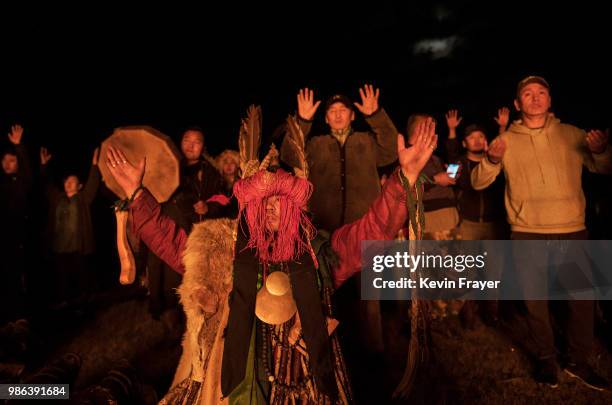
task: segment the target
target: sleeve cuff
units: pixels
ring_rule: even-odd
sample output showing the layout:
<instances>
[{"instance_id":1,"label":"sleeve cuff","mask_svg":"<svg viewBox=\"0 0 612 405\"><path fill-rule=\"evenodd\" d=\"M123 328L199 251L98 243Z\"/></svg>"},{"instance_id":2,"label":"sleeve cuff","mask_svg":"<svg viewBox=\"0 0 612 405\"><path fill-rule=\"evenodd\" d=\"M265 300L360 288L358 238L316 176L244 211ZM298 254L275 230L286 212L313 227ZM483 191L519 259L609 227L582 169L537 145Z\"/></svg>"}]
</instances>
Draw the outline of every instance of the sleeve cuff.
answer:
<instances>
[{"instance_id":1,"label":"sleeve cuff","mask_svg":"<svg viewBox=\"0 0 612 405\"><path fill-rule=\"evenodd\" d=\"M601 152L600 153L596 153L592 152L593 157L595 158L599 157L600 159L604 157L612 152L611 148L612 147L608 144L605 149Z\"/></svg>"},{"instance_id":2,"label":"sleeve cuff","mask_svg":"<svg viewBox=\"0 0 612 405\"><path fill-rule=\"evenodd\" d=\"M306 123L306 124L310 124L314 122L314 116L313 118L309 120L305 119L298 114L296 114L299 122Z\"/></svg>"},{"instance_id":3,"label":"sleeve cuff","mask_svg":"<svg viewBox=\"0 0 612 405\"><path fill-rule=\"evenodd\" d=\"M383 109L380 105L378 108L378 109L371 114L367 115L364 114L364 117L367 119L373 118L377 115L380 114L381 111L383 111Z\"/></svg>"},{"instance_id":4,"label":"sleeve cuff","mask_svg":"<svg viewBox=\"0 0 612 405\"><path fill-rule=\"evenodd\" d=\"M486 159L485 159L488 164L496 166L500 164L501 162L501 161L496 163L490 160L489 156L487 155L486 154Z\"/></svg>"},{"instance_id":5,"label":"sleeve cuff","mask_svg":"<svg viewBox=\"0 0 612 405\"><path fill-rule=\"evenodd\" d=\"M143 188L141 193L135 200L130 203L130 209L136 211L149 211L154 209L158 204L158 203L147 188Z\"/></svg>"}]
</instances>

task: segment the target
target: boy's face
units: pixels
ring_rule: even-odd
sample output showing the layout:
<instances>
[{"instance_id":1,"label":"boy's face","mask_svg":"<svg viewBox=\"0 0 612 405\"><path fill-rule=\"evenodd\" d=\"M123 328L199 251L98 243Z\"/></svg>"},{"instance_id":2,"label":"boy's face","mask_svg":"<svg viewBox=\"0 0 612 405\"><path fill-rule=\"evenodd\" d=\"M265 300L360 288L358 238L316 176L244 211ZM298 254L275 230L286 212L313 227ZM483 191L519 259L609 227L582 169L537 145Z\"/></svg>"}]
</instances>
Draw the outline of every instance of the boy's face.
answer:
<instances>
[{"instance_id":1,"label":"boy's face","mask_svg":"<svg viewBox=\"0 0 612 405\"><path fill-rule=\"evenodd\" d=\"M474 131L464 138L463 145L469 152L476 153L482 153L484 150L487 143L485 134L481 131Z\"/></svg>"},{"instance_id":2,"label":"boy's face","mask_svg":"<svg viewBox=\"0 0 612 405\"><path fill-rule=\"evenodd\" d=\"M17 156L9 153L7 153L3 155L2 160L2 167L3 171L7 174L13 174L17 173L18 169L18 161Z\"/></svg>"},{"instance_id":3,"label":"boy's face","mask_svg":"<svg viewBox=\"0 0 612 405\"><path fill-rule=\"evenodd\" d=\"M81 188L81 184L77 176L73 175L69 175L64 181L64 190L67 195L73 195L77 193Z\"/></svg>"}]
</instances>

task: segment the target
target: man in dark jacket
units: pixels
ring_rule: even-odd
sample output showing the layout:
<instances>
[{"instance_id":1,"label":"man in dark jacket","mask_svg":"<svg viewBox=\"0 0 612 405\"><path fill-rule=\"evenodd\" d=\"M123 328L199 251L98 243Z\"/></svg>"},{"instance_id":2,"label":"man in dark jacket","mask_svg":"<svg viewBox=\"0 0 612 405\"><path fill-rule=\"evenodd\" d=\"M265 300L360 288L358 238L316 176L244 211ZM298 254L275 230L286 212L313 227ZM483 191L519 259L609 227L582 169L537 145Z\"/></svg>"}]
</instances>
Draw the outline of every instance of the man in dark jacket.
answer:
<instances>
[{"instance_id":1,"label":"man in dark jacket","mask_svg":"<svg viewBox=\"0 0 612 405\"><path fill-rule=\"evenodd\" d=\"M450 110L446 115L446 119L449 130L449 136L446 143L447 154L449 162L461 164L455 187L457 196L460 219L459 234L460 239L467 240L478 240L482 241L483 250L487 250L488 240L500 240L507 239L508 232L503 201L505 184L503 176L499 176L493 184L482 190L475 190L471 183L471 174L485 156L485 151L488 145L485 130L477 125L469 125L465 130L461 144L466 151L462 156L456 129L462 120L458 115L457 110ZM490 300L477 302L473 301L467 301L462 308L461 316L465 326L469 328L476 328L479 324L479 312L487 324L492 325L496 322L498 315L497 295L491 294ZM499 133L505 132L509 119L509 112L508 108L502 108L495 119L499 126ZM498 261L491 263L490 270L501 276L503 263L498 255L490 259Z\"/></svg>"},{"instance_id":2,"label":"man in dark jacket","mask_svg":"<svg viewBox=\"0 0 612 405\"><path fill-rule=\"evenodd\" d=\"M485 130L477 125L470 125L466 128L461 144L467 152L461 156L460 144L456 134L456 129L461 121L456 110L452 110L447 113L446 118L449 129L449 136L446 143L447 154L449 162L456 162L462 166L457 179L456 186L458 193L458 204L461 221L460 230L461 238L467 240L493 240L504 239L508 236L504 233L506 223L503 202L503 195L505 186L503 176L499 176L493 184L483 190L475 190L471 183L471 172L481 161L485 155L485 151L488 145ZM500 126L500 132L504 132L509 118L502 113L508 109L501 109L497 121Z\"/></svg>"},{"instance_id":3,"label":"man in dark jacket","mask_svg":"<svg viewBox=\"0 0 612 405\"><path fill-rule=\"evenodd\" d=\"M367 84L360 92L361 103L353 103L347 96L335 95L325 103L325 121L331 131L327 134L315 134L308 139L306 146L307 162L310 170L309 179L315 187L309 204L315 226L331 232L362 217L380 193L380 185L377 168L388 165L397 160L397 130L392 121L378 103L380 91ZM344 338L344 345L354 349L356 356L349 356L353 361L348 364L357 381L367 378L365 370L372 370L371 365L379 361L365 363L365 358L377 359L383 350L382 324L378 301L363 301L359 299L359 285L357 277L352 280L338 293L339 315L342 320L340 333ZM307 138L310 134L314 116L321 102L315 102L313 91L307 88L300 91L297 97L298 107L298 124ZM300 167L296 152L286 137L281 147L281 160L292 167ZM354 132L352 126L355 116L354 107L362 113L371 130L366 132Z\"/></svg>"},{"instance_id":4,"label":"man in dark jacket","mask_svg":"<svg viewBox=\"0 0 612 405\"><path fill-rule=\"evenodd\" d=\"M88 256L94 252L95 242L91 217L90 207L96 195L100 182L100 173L97 166L99 149L94 151L89 175L84 186L77 176L71 173L63 178L63 191L57 188L51 181L47 172L47 165L52 157L45 148L41 148L40 154L41 172L49 205L48 238L58 274L59 288L58 292L60 301L70 301L76 298L89 287L88 282L91 278L86 265Z\"/></svg>"},{"instance_id":5,"label":"man in dark jacket","mask_svg":"<svg viewBox=\"0 0 612 405\"><path fill-rule=\"evenodd\" d=\"M2 153L2 173L0 179L0 219L5 232L1 232L0 245L3 260L5 264L0 272L0 322L8 321L23 316L25 287L24 280L25 275L30 221L29 198L32 186L32 174L27 152L22 142L23 128L19 125L14 125L8 136L11 147Z\"/></svg>"},{"instance_id":6,"label":"man in dark jacket","mask_svg":"<svg viewBox=\"0 0 612 405\"><path fill-rule=\"evenodd\" d=\"M367 84L360 92L362 103L352 103L346 96L336 95L330 98L325 105L325 120L331 129L329 134L312 136L307 142L306 151L310 171L309 180L314 184L314 192L309 204L315 225L332 232L344 224L352 222L361 217L380 192L380 186L377 168L391 164L397 159L396 144L397 130L385 111L379 105L378 100L380 91ZM309 137L315 113L321 101L314 102L313 91L306 88L298 93L298 121L305 136ZM299 167L295 150L285 138L281 148L281 160L292 167ZM351 125L355 117L354 106L360 111L371 128L371 132L354 132Z\"/></svg>"},{"instance_id":7,"label":"man in dark jacket","mask_svg":"<svg viewBox=\"0 0 612 405\"><path fill-rule=\"evenodd\" d=\"M162 212L177 222L189 234L193 225L206 219L219 218L226 213L226 208L215 202L206 202L210 197L224 192L224 184L223 179L217 169L204 158L205 140L203 131L197 127L190 127L183 133L180 146L182 154L180 181L179 187L170 199L162 205ZM176 290L181 282L181 276L174 272L157 256L150 251L147 258L147 277L149 293L149 310L154 317L161 317L168 325L173 337L181 338L182 330L182 310L179 304Z\"/></svg>"},{"instance_id":8,"label":"man in dark jacket","mask_svg":"<svg viewBox=\"0 0 612 405\"><path fill-rule=\"evenodd\" d=\"M216 168L204 158L205 142L203 131L197 127L191 127L183 133L180 145L183 157L181 168L181 180L179 188L170 201L180 211L182 218L181 225L188 233L191 229L192 225L206 219L218 218L224 215L224 209L219 203L206 202L210 197L224 192L224 180Z\"/></svg>"}]
</instances>

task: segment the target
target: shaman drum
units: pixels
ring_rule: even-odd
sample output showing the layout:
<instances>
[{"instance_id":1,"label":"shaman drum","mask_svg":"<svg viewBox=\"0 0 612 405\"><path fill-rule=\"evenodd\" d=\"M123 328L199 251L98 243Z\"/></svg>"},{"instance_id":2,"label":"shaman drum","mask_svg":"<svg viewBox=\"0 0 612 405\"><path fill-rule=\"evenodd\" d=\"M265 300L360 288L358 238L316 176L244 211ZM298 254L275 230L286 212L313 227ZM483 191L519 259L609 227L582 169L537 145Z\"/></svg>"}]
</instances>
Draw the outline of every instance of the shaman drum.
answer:
<instances>
[{"instance_id":1,"label":"shaman drum","mask_svg":"<svg viewBox=\"0 0 612 405\"><path fill-rule=\"evenodd\" d=\"M180 153L169 137L150 127L144 126L119 127L102 143L100 153L101 159L105 159L107 151L109 145L121 149L129 161L134 165L146 156L146 165L143 184L160 203L167 201L179 185L180 177ZM106 164L100 164L99 167L104 181L107 187L122 199L129 198L123 192L109 172Z\"/></svg>"},{"instance_id":2,"label":"shaman drum","mask_svg":"<svg viewBox=\"0 0 612 405\"><path fill-rule=\"evenodd\" d=\"M146 157L146 164L143 184L160 203L167 201L178 187L180 180L180 153L169 137L150 127L142 126L117 128L112 135L102 143L100 152L101 160L106 163L106 155L109 145L118 148L123 152L130 163L136 164L142 159ZM136 264L128 240L127 233L128 211L115 210L117 222L117 244L121 267L120 284L130 284L134 282L136 274ZM102 163L99 167L104 181L107 187L122 199L128 198L110 173L106 164Z\"/></svg>"}]
</instances>

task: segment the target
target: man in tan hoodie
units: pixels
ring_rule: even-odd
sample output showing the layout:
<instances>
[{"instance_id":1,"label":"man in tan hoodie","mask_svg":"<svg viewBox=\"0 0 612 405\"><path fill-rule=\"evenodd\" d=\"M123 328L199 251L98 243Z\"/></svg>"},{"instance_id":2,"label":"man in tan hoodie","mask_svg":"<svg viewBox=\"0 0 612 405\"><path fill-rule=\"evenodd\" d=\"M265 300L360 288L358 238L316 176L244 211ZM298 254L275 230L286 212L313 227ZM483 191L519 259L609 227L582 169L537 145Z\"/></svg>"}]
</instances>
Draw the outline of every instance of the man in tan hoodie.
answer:
<instances>
[{"instance_id":1,"label":"man in tan hoodie","mask_svg":"<svg viewBox=\"0 0 612 405\"><path fill-rule=\"evenodd\" d=\"M515 105L520 114L520 119L514 122L509 129L492 142L487 151L487 156L472 172L471 179L474 189L479 190L488 187L502 170L506 178L505 201L508 221L512 228L512 240L580 240L588 238L585 223L585 208L586 204L581 182L582 166L593 172L612 174L612 151L608 143L608 134L597 130L586 132L573 126L561 123L550 111L551 99L548 82L540 76L529 76L518 83ZM568 358L564 371L571 376L577 378L592 388L600 390L607 388L607 382L596 374L587 364L593 340L593 301L574 301L568 301L569 313L567 322ZM527 322L534 354L538 360L535 378L540 381L556 388L558 370L553 334L546 300L526 300ZM519 274L519 279L540 283L545 286L548 281L545 274L530 274L523 277ZM542 264L546 265L549 258L541 257ZM516 271L520 273L521 266L517 266ZM527 283L523 283L523 288L529 287Z\"/></svg>"}]
</instances>

